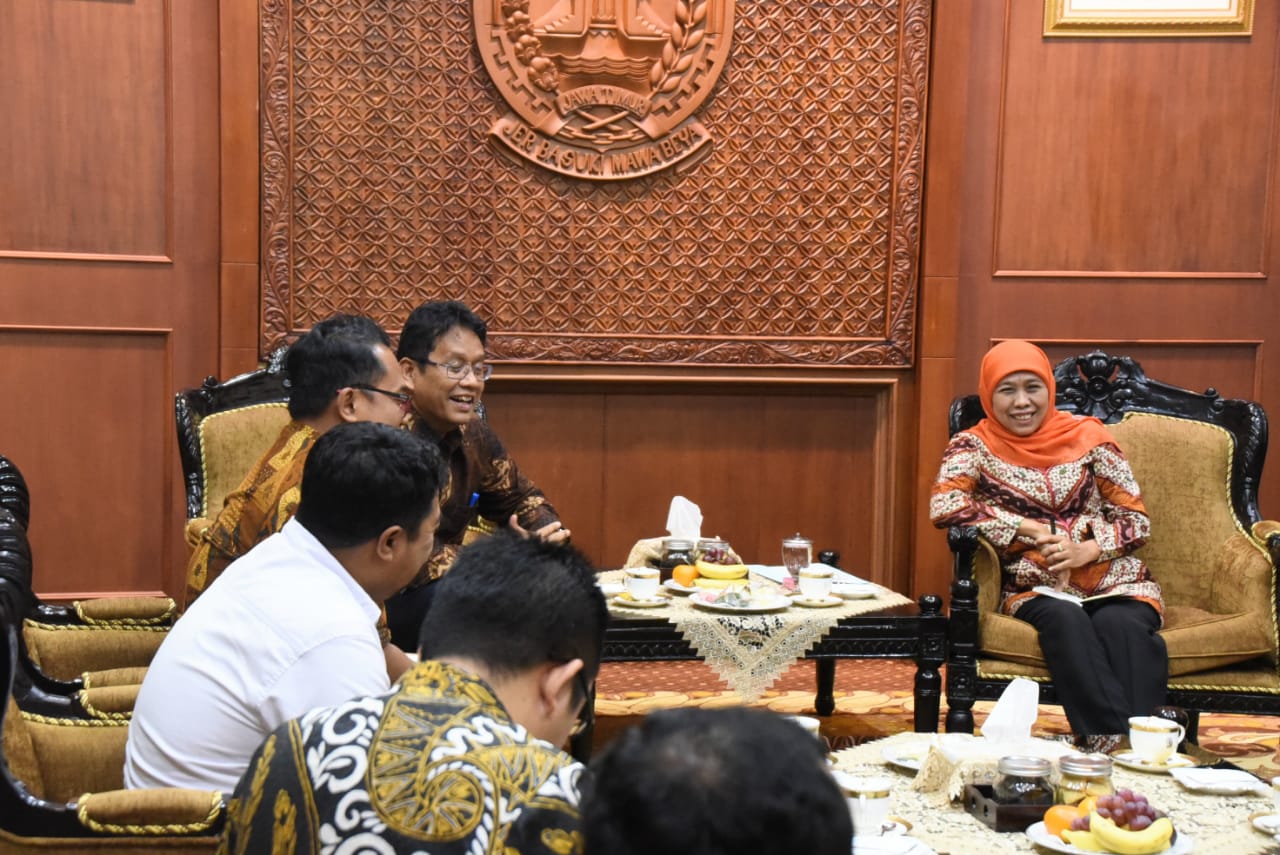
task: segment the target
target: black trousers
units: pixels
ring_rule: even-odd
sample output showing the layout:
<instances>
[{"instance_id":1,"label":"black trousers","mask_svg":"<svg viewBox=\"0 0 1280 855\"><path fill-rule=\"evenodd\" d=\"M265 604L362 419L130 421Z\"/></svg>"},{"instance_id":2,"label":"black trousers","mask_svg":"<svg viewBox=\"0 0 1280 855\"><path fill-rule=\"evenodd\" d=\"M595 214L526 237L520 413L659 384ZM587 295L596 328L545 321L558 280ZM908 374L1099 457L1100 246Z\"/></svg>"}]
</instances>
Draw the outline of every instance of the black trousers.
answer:
<instances>
[{"instance_id":1,"label":"black trousers","mask_svg":"<svg viewBox=\"0 0 1280 855\"><path fill-rule=\"evenodd\" d=\"M434 596L436 582L432 581L415 588L408 589L388 599L385 604L392 642L403 651L415 653L419 650L421 624Z\"/></svg>"},{"instance_id":2,"label":"black trousers","mask_svg":"<svg viewBox=\"0 0 1280 855\"><path fill-rule=\"evenodd\" d=\"M1034 625L1039 634L1039 640L1059 698L1075 735L1115 734L1128 733L1128 716L1151 714L1154 708L1164 704L1167 691L1168 659L1165 641L1158 635L1159 615L1151 605L1135 599L1113 598L1082 606L1045 596L1037 596L1020 606L1015 616Z\"/></svg>"}]
</instances>

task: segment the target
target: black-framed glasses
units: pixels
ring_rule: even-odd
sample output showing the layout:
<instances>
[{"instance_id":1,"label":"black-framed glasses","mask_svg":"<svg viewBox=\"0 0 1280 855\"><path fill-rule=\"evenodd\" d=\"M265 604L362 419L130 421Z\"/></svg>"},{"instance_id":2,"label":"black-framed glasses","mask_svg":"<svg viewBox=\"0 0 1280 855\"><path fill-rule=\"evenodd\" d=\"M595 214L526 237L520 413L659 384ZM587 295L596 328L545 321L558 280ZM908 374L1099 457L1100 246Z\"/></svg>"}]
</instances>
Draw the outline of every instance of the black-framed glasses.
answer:
<instances>
[{"instance_id":1,"label":"black-framed glasses","mask_svg":"<svg viewBox=\"0 0 1280 855\"><path fill-rule=\"evenodd\" d=\"M394 399L403 407L409 407L412 403L412 398L410 394L397 392L381 389L369 384L351 384L349 388L380 394Z\"/></svg>"},{"instance_id":2,"label":"black-framed glasses","mask_svg":"<svg viewBox=\"0 0 1280 855\"><path fill-rule=\"evenodd\" d=\"M440 363L427 358L417 360L421 364L426 364L441 367L448 378L454 380L462 380L470 373L474 375L479 382L486 382L492 375L492 365L482 362L471 363L459 362Z\"/></svg>"},{"instance_id":3,"label":"black-framed glasses","mask_svg":"<svg viewBox=\"0 0 1280 855\"><path fill-rule=\"evenodd\" d=\"M575 684L581 692L583 697L583 705L578 714L577 720L570 732L570 737L575 737L581 734L594 724L594 699L591 691L583 675L583 671L581 668L575 675Z\"/></svg>"}]
</instances>

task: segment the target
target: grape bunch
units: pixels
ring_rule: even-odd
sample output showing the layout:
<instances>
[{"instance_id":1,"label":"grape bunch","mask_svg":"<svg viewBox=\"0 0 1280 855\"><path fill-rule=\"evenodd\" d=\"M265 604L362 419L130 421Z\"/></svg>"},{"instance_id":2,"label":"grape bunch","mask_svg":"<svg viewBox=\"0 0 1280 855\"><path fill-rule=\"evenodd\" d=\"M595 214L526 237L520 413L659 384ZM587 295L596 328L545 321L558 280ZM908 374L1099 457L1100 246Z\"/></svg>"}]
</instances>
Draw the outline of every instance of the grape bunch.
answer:
<instances>
[{"instance_id":1,"label":"grape bunch","mask_svg":"<svg viewBox=\"0 0 1280 855\"><path fill-rule=\"evenodd\" d=\"M1098 816L1109 819L1119 827L1134 831L1140 831L1148 827L1158 818L1164 816L1164 812L1154 809L1144 795L1138 794L1127 788L1121 788L1111 795L1098 796L1094 808ZM1086 814L1072 821L1071 830L1087 831L1090 827L1090 817Z\"/></svg>"}]
</instances>

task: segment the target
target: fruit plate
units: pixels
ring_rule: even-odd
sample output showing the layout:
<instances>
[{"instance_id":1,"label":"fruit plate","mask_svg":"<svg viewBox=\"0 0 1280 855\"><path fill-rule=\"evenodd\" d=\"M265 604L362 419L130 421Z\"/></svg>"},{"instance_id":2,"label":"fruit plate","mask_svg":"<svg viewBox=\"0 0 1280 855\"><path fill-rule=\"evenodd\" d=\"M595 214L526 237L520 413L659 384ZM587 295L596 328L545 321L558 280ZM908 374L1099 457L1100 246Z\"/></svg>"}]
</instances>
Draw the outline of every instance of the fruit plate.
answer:
<instances>
[{"instance_id":1,"label":"fruit plate","mask_svg":"<svg viewBox=\"0 0 1280 855\"><path fill-rule=\"evenodd\" d=\"M1089 851L1077 847L1064 841L1057 836L1048 833L1042 821L1029 826L1026 830L1027 835L1035 845L1050 850L1071 855L1085 855ZM1184 855L1193 851L1194 841L1190 836L1177 831L1171 845L1155 855Z\"/></svg>"},{"instance_id":2,"label":"fruit plate","mask_svg":"<svg viewBox=\"0 0 1280 855\"><path fill-rule=\"evenodd\" d=\"M637 599L632 597L629 593L624 592L612 598L612 602L616 605L631 608L655 608L665 606L671 602L671 598L666 596L657 596Z\"/></svg>"},{"instance_id":3,"label":"fruit plate","mask_svg":"<svg viewBox=\"0 0 1280 855\"><path fill-rule=\"evenodd\" d=\"M1158 764L1144 759L1134 751L1128 750L1113 751L1111 756L1116 764L1137 771L1167 774L1174 768L1186 768L1196 767L1201 764L1193 757L1186 754L1176 753Z\"/></svg>"},{"instance_id":4,"label":"fruit plate","mask_svg":"<svg viewBox=\"0 0 1280 855\"><path fill-rule=\"evenodd\" d=\"M709 595L704 592L691 597L689 602L696 607L716 612L745 614L762 613L776 611L788 608L791 603L790 599L779 594L754 599L749 605L739 606L715 602L705 599Z\"/></svg>"}]
</instances>

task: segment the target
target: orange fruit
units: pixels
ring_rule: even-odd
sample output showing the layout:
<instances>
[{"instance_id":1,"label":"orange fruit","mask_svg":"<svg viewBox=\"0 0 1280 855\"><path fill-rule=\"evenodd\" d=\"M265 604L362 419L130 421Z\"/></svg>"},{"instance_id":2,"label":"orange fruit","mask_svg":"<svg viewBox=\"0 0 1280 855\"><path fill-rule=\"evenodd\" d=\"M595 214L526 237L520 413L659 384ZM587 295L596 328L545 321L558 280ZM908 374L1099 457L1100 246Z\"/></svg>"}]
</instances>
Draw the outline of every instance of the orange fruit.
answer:
<instances>
[{"instance_id":1,"label":"orange fruit","mask_svg":"<svg viewBox=\"0 0 1280 855\"><path fill-rule=\"evenodd\" d=\"M1046 832L1061 839L1061 833L1070 828L1072 822L1083 815L1078 807L1069 805L1054 805L1046 810L1044 817L1044 824Z\"/></svg>"},{"instance_id":2,"label":"orange fruit","mask_svg":"<svg viewBox=\"0 0 1280 855\"><path fill-rule=\"evenodd\" d=\"M683 564L675 567L672 572L672 579L684 587L692 587L699 576L697 569L693 565Z\"/></svg>"}]
</instances>

